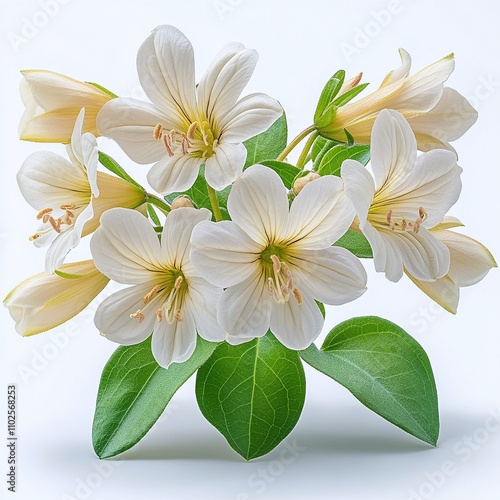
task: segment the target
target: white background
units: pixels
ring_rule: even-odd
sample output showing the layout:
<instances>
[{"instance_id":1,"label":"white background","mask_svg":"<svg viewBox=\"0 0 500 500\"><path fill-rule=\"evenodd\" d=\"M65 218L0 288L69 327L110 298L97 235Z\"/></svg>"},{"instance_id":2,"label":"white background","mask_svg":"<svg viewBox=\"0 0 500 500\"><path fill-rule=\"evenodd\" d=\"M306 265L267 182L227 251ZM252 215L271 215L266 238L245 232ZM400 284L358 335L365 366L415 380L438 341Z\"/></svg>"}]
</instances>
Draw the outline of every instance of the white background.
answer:
<instances>
[{"instance_id":1,"label":"white background","mask_svg":"<svg viewBox=\"0 0 500 500\"><path fill-rule=\"evenodd\" d=\"M493 413L500 419L500 345L498 292L499 274L495 269L476 288L463 290L457 317L443 311L405 279L395 286L373 272L368 260L369 291L353 304L329 309L324 334L339 321L357 315L377 314L400 324L424 346L433 364L440 399L441 435L437 449L427 446L372 414L336 383L306 367L308 392L301 420L286 441L297 452L280 461L285 446L247 464L202 417L194 400L193 379L184 386L147 437L118 461L98 461L91 446L91 428L94 404L101 370L116 346L98 335L89 311L51 332L25 339L17 335L6 309L1 308L2 374L0 436L5 429L6 384L18 384L18 493L11 495L2 479L0 497L26 500L111 499L266 499L287 498L399 500L417 498L490 500L500 497L499 461L500 433L484 427ZM1 125L1 296L5 296L21 280L43 270L43 253L26 241L36 226L33 210L26 205L18 191L14 176L27 155L42 148L64 153L63 147L19 142L16 127L23 109L18 93L19 69L46 68L84 80L98 82L122 96L143 97L135 70L136 51L155 25L170 23L184 31L195 47L199 77L224 42L239 41L258 50L261 59L246 92L263 91L279 99L287 112L291 137L309 125L322 84L340 67L352 75L361 71L373 90L389 70L399 66L398 46L412 54L414 71L454 51L457 68L448 83L470 99L479 111L479 120L467 135L455 143L463 169L463 195L451 212L466 224L466 233L485 243L499 259L499 155L498 122L500 95L498 2L422 1L287 1L253 0L141 1L52 0L50 14L44 14L41 0L3 3L0 38L2 60ZM102 140L99 147L121 160L134 176L141 178L147 168L131 165L111 141ZM69 260L89 255L85 244ZM6 464L6 452L0 453L0 463Z\"/></svg>"}]
</instances>

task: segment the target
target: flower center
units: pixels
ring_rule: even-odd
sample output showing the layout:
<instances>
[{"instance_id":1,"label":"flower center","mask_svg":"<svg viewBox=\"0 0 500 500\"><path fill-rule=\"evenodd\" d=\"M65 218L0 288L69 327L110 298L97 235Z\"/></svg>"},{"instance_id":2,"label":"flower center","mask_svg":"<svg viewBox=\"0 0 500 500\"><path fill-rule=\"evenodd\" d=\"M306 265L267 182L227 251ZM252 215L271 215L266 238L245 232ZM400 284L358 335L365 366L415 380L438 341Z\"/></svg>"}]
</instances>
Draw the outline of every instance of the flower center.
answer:
<instances>
[{"instance_id":1,"label":"flower center","mask_svg":"<svg viewBox=\"0 0 500 500\"><path fill-rule=\"evenodd\" d=\"M149 314L148 306L152 301L161 291L167 296L155 313L158 323L165 319L170 325L176 321L183 322L182 311L182 307L185 295L187 291L187 283L182 273L176 270L171 270L168 274L164 282L153 286L149 293L143 297L144 307L129 315L131 319L138 319L140 323L144 320L145 314Z\"/></svg>"},{"instance_id":2,"label":"flower center","mask_svg":"<svg viewBox=\"0 0 500 500\"><path fill-rule=\"evenodd\" d=\"M75 204L64 204L59 207L63 212L61 216L56 218L53 214L53 208L46 208L40 211L36 216L37 220L42 220L43 223L47 223L50 225L45 229L36 233L29 238L30 241L34 241L43 235L52 230L58 233L60 233L66 229L72 225L74 224L76 217L74 212L77 207Z\"/></svg>"},{"instance_id":3,"label":"flower center","mask_svg":"<svg viewBox=\"0 0 500 500\"><path fill-rule=\"evenodd\" d=\"M387 213L386 218L387 223L390 229L394 231L408 231L413 230L413 232L418 233L420 229L422 222L427 218L427 214L423 207L419 207L418 217L413 221L405 219L407 218L395 216L391 210Z\"/></svg>"},{"instance_id":4,"label":"flower center","mask_svg":"<svg viewBox=\"0 0 500 500\"><path fill-rule=\"evenodd\" d=\"M298 289L294 284L291 270L285 261L280 259L284 259L284 255L283 249L274 245L270 245L261 253L261 261L266 272L269 295L272 296L277 303L282 304L288 302L292 293L300 306L302 302L302 297Z\"/></svg>"},{"instance_id":5,"label":"flower center","mask_svg":"<svg viewBox=\"0 0 500 500\"><path fill-rule=\"evenodd\" d=\"M176 154L189 155L193 157L206 159L214 155L218 142L217 135L206 119L200 121L193 121L189 126L185 132L180 132L173 129L166 132L161 123L157 124L154 130L153 136L155 140L162 140L170 158Z\"/></svg>"}]
</instances>

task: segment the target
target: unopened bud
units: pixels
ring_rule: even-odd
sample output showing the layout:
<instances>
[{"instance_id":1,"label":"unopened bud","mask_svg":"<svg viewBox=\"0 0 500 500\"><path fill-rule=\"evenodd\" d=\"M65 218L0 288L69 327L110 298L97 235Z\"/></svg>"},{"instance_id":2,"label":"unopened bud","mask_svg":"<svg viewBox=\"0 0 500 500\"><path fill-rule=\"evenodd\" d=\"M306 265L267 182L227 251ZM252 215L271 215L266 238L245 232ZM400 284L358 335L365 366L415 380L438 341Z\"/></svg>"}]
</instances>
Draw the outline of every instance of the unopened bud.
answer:
<instances>
[{"instance_id":1,"label":"unopened bud","mask_svg":"<svg viewBox=\"0 0 500 500\"><path fill-rule=\"evenodd\" d=\"M319 174L315 172L309 172L308 174L299 178L295 180L293 187L293 191L295 195L298 195L303 188L308 184L313 181L321 177L320 176Z\"/></svg>"},{"instance_id":2,"label":"unopened bud","mask_svg":"<svg viewBox=\"0 0 500 500\"><path fill-rule=\"evenodd\" d=\"M352 78L344 82L338 94L340 96L344 94L348 91L357 86L361 80L363 74L361 71L359 74Z\"/></svg>"},{"instance_id":3,"label":"unopened bud","mask_svg":"<svg viewBox=\"0 0 500 500\"><path fill-rule=\"evenodd\" d=\"M171 205L171 209L173 210L179 208L187 207L194 208L194 206L191 200L188 196L184 195L183 195L174 199Z\"/></svg>"}]
</instances>

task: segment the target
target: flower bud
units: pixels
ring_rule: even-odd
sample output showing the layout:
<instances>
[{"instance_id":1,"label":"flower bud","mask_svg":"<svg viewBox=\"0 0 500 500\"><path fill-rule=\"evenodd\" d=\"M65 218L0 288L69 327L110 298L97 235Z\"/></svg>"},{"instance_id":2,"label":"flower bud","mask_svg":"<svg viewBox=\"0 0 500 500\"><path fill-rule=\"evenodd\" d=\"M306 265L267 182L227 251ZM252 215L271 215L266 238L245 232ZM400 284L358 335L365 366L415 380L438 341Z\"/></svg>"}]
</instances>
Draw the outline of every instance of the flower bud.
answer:
<instances>
[{"instance_id":1,"label":"flower bud","mask_svg":"<svg viewBox=\"0 0 500 500\"><path fill-rule=\"evenodd\" d=\"M172 210L180 208L187 207L194 208L194 206L190 198L186 195L182 195L177 197L173 200L173 201L171 205Z\"/></svg>"},{"instance_id":2,"label":"flower bud","mask_svg":"<svg viewBox=\"0 0 500 500\"><path fill-rule=\"evenodd\" d=\"M319 174L315 172L310 172L303 176L296 179L293 185L293 194L298 195L303 188L308 184L321 177L320 176Z\"/></svg>"}]
</instances>

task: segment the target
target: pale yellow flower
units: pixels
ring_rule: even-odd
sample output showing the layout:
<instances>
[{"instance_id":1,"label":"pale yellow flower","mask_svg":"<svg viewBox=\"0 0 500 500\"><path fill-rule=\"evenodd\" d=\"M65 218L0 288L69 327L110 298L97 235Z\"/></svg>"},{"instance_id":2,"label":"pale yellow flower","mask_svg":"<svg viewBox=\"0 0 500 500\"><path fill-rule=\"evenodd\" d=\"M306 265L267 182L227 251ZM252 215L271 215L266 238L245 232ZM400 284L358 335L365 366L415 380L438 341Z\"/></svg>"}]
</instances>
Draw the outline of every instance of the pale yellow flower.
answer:
<instances>
[{"instance_id":1,"label":"pale yellow flower","mask_svg":"<svg viewBox=\"0 0 500 500\"><path fill-rule=\"evenodd\" d=\"M57 274L40 273L27 279L14 288L4 300L4 304L8 309L11 316L16 323L15 328L18 333L23 336L29 336L40 333L58 326L67 321L83 310L105 287L109 279L97 270L92 260L62 265Z\"/></svg>"},{"instance_id":2,"label":"pale yellow flower","mask_svg":"<svg viewBox=\"0 0 500 500\"><path fill-rule=\"evenodd\" d=\"M42 70L25 70L21 72L23 76L20 86L21 97L26 108L19 125L19 135L22 140L38 142L57 142L66 143L70 141L74 125L81 109L85 108L85 120L83 126L83 132L90 132L97 136L96 120L97 114L104 105L115 96L93 84L82 82L54 72Z\"/></svg>"}]
</instances>

